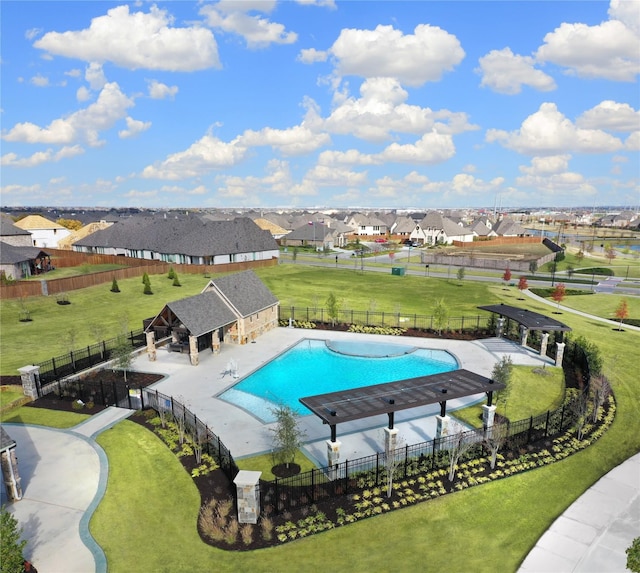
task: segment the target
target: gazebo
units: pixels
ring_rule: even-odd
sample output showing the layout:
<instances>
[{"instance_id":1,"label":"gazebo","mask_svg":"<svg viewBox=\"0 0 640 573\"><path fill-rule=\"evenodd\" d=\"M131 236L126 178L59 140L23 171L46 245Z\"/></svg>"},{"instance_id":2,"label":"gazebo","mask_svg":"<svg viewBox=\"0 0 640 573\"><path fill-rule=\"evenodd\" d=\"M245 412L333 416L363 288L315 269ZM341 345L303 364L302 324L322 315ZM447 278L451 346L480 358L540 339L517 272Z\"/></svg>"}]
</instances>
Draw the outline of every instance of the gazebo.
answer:
<instances>
[{"instance_id":1,"label":"gazebo","mask_svg":"<svg viewBox=\"0 0 640 573\"><path fill-rule=\"evenodd\" d=\"M545 356L547 349L549 332L558 332L559 336L556 341L557 349L555 363L557 367L562 365L564 349L563 334L572 330L569 326L548 316L525 309L503 304L494 305L479 306L478 309L488 311L499 315L498 323L496 329L496 336L501 337L505 329L505 320L515 320L520 326L520 345L526 346L529 331L533 330L542 332L542 338L540 352L540 356Z\"/></svg>"}]
</instances>

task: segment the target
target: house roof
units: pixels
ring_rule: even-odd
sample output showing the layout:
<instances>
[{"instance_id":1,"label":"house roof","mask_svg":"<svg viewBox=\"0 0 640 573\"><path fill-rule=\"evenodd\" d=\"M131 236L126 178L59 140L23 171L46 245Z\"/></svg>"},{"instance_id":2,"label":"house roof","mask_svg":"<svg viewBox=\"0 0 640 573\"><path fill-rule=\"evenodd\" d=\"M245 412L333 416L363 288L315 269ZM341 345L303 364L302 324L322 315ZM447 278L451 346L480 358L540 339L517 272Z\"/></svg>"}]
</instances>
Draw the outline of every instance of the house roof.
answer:
<instances>
[{"instance_id":1,"label":"house roof","mask_svg":"<svg viewBox=\"0 0 640 573\"><path fill-rule=\"evenodd\" d=\"M30 236L31 234L26 230L16 226L13 220L10 216L5 214L1 214L0 219L0 236L6 236L25 235Z\"/></svg>"},{"instance_id":2,"label":"house roof","mask_svg":"<svg viewBox=\"0 0 640 573\"><path fill-rule=\"evenodd\" d=\"M0 427L0 452L3 452L12 448L16 446L16 443L5 430L1 425Z\"/></svg>"},{"instance_id":3,"label":"house roof","mask_svg":"<svg viewBox=\"0 0 640 573\"><path fill-rule=\"evenodd\" d=\"M313 222L312 224L307 223L295 229L283 237L285 240L293 240L324 241L327 236L332 236L333 230L320 223Z\"/></svg>"},{"instance_id":4,"label":"house roof","mask_svg":"<svg viewBox=\"0 0 640 573\"><path fill-rule=\"evenodd\" d=\"M65 227L40 215L28 215L14 224L23 229L27 230L50 229L66 229Z\"/></svg>"},{"instance_id":5,"label":"house roof","mask_svg":"<svg viewBox=\"0 0 640 573\"><path fill-rule=\"evenodd\" d=\"M443 231L449 237L473 234L473 233L469 228L460 226L438 212L436 211L429 211L420 223L420 227L424 229L429 228Z\"/></svg>"},{"instance_id":6,"label":"house roof","mask_svg":"<svg viewBox=\"0 0 640 573\"><path fill-rule=\"evenodd\" d=\"M187 329L194 336L199 336L233 322L237 320L237 316L227 305L222 302L218 293L214 291L208 291L183 299L169 303L166 305Z\"/></svg>"},{"instance_id":7,"label":"house roof","mask_svg":"<svg viewBox=\"0 0 640 573\"><path fill-rule=\"evenodd\" d=\"M261 229L269 231L273 235L283 235L287 233L288 229L280 227L279 225L267 219L263 218L254 219L255 224L259 226Z\"/></svg>"},{"instance_id":8,"label":"house roof","mask_svg":"<svg viewBox=\"0 0 640 573\"><path fill-rule=\"evenodd\" d=\"M17 264L26 261L33 260L41 256L48 256L48 253L47 253L38 247L14 246L4 242L0 242L0 264Z\"/></svg>"},{"instance_id":9,"label":"house roof","mask_svg":"<svg viewBox=\"0 0 640 573\"><path fill-rule=\"evenodd\" d=\"M180 254L190 256L210 256L271 250L278 250L277 244L269 232L261 229L249 218L242 217L227 221L218 221L204 220L196 216L190 216L186 218L174 219L134 217L120 221L106 229L100 230L76 242L77 246L118 248L149 251L166 254Z\"/></svg>"},{"instance_id":10,"label":"house roof","mask_svg":"<svg viewBox=\"0 0 640 573\"><path fill-rule=\"evenodd\" d=\"M278 300L253 271L249 270L238 273L230 274L211 280L205 289L212 287L218 290L218 291L241 317L246 317L278 303Z\"/></svg>"},{"instance_id":11,"label":"house roof","mask_svg":"<svg viewBox=\"0 0 640 573\"><path fill-rule=\"evenodd\" d=\"M527 230L518 223L509 217L505 217L494 226L493 229L498 235L503 236L525 235L528 234Z\"/></svg>"}]
</instances>

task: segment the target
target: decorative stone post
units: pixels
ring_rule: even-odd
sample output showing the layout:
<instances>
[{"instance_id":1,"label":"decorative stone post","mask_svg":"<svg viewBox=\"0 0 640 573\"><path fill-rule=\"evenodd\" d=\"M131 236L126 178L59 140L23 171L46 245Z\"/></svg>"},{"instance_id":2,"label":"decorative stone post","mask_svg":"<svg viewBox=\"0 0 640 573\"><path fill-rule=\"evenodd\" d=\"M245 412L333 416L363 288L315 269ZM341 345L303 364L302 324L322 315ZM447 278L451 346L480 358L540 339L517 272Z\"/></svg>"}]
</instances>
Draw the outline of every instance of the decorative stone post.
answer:
<instances>
[{"instance_id":1,"label":"decorative stone post","mask_svg":"<svg viewBox=\"0 0 640 573\"><path fill-rule=\"evenodd\" d=\"M155 361L157 357L157 354L155 342L155 334L153 331L149 331L146 335L147 354L150 361Z\"/></svg>"},{"instance_id":2,"label":"decorative stone post","mask_svg":"<svg viewBox=\"0 0 640 573\"><path fill-rule=\"evenodd\" d=\"M199 365L199 356L197 342L197 337L190 334L189 339L189 344L190 356L191 364L195 366Z\"/></svg>"},{"instance_id":3,"label":"decorative stone post","mask_svg":"<svg viewBox=\"0 0 640 573\"><path fill-rule=\"evenodd\" d=\"M384 428L385 434L385 453L390 453L395 451L397 447L397 438L399 430L396 428Z\"/></svg>"},{"instance_id":4,"label":"decorative stone post","mask_svg":"<svg viewBox=\"0 0 640 573\"><path fill-rule=\"evenodd\" d=\"M505 318L503 317L499 317L497 321L496 330L496 337L501 338L503 334L505 322Z\"/></svg>"},{"instance_id":5,"label":"decorative stone post","mask_svg":"<svg viewBox=\"0 0 640 573\"><path fill-rule=\"evenodd\" d=\"M338 463L339 465L341 441L326 440L327 448L327 454L329 470L329 479L332 480L336 479L338 477L337 472L337 467Z\"/></svg>"},{"instance_id":6,"label":"decorative stone post","mask_svg":"<svg viewBox=\"0 0 640 573\"><path fill-rule=\"evenodd\" d=\"M218 332L217 330L213 333L212 340L212 348L214 355L216 355L220 353L221 345Z\"/></svg>"},{"instance_id":7,"label":"decorative stone post","mask_svg":"<svg viewBox=\"0 0 640 573\"><path fill-rule=\"evenodd\" d=\"M491 431L491 427L494 425L494 421L496 409L496 405L482 405L482 414L484 433L484 437L487 438Z\"/></svg>"},{"instance_id":8,"label":"decorative stone post","mask_svg":"<svg viewBox=\"0 0 640 573\"><path fill-rule=\"evenodd\" d=\"M451 419L449 416L445 415L444 416L440 415L436 415L437 426L436 431L436 438L441 438L445 437L449 435L449 426Z\"/></svg>"},{"instance_id":9,"label":"decorative stone post","mask_svg":"<svg viewBox=\"0 0 640 573\"><path fill-rule=\"evenodd\" d=\"M542 334L541 341L540 356L546 356L547 348L548 344L549 334L547 331Z\"/></svg>"},{"instance_id":10,"label":"decorative stone post","mask_svg":"<svg viewBox=\"0 0 640 573\"><path fill-rule=\"evenodd\" d=\"M565 343L561 342L559 342L555 344L557 348L556 353L555 366L560 367L562 367L563 357L564 352L565 348Z\"/></svg>"},{"instance_id":11,"label":"decorative stone post","mask_svg":"<svg viewBox=\"0 0 640 573\"><path fill-rule=\"evenodd\" d=\"M21 381L24 395L29 397L34 400L38 398L37 379L39 376L39 366L35 365L29 365L18 369L21 375Z\"/></svg>"},{"instance_id":12,"label":"decorative stone post","mask_svg":"<svg viewBox=\"0 0 640 573\"><path fill-rule=\"evenodd\" d=\"M520 325L520 342L521 346L525 347L527 344L528 335L529 333L529 329L523 325Z\"/></svg>"},{"instance_id":13,"label":"decorative stone post","mask_svg":"<svg viewBox=\"0 0 640 573\"><path fill-rule=\"evenodd\" d=\"M260 503L259 482L262 472L260 471L254 471L240 470L233 481L236 486L237 498L237 506L238 522L242 524L247 523L252 524L256 524L260 513Z\"/></svg>"}]
</instances>

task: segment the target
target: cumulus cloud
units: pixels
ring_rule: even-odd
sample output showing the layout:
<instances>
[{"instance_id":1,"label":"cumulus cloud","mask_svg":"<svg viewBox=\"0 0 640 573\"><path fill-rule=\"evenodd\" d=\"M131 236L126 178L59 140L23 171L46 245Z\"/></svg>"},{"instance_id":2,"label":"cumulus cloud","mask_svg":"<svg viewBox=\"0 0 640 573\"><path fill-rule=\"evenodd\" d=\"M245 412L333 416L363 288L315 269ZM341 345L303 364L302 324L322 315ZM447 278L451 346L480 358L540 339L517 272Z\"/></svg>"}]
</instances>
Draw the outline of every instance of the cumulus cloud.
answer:
<instances>
[{"instance_id":1,"label":"cumulus cloud","mask_svg":"<svg viewBox=\"0 0 640 573\"><path fill-rule=\"evenodd\" d=\"M491 142L499 142L505 147L524 154L533 155L549 155L560 154L571 151L586 153L603 153L612 152L620 149L622 145L620 140L601 130L595 129L583 129L575 125L560 112L555 103L543 103L538 111L526 118L519 129L511 132L493 129L487 130L486 141Z\"/></svg>"},{"instance_id":2,"label":"cumulus cloud","mask_svg":"<svg viewBox=\"0 0 640 573\"><path fill-rule=\"evenodd\" d=\"M632 151L640 151L640 131L637 131L629 135L625 142L625 149Z\"/></svg>"},{"instance_id":3,"label":"cumulus cloud","mask_svg":"<svg viewBox=\"0 0 640 573\"><path fill-rule=\"evenodd\" d=\"M325 7L332 9L336 9L335 0L296 0L297 4L303 5Z\"/></svg>"},{"instance_id":4,"label":"cumulus cloud","mask_svg":"<svg viewBox=\"0 0 640 573\"><path fill-rule=\"evenodd\" d=\"M584 78L602 78L617 81L634 81L636 76L640 71L640 52L638 48L640 37L621 20L610 20L595 26L590 26L580 23L564 23L544 37L544 44L536 51L536 59L540 62L550 62L565 68L567 72ZM626 2L631 5L637 2Z\"/></svg>"},{"instance_id":5,"label":"cumulus cloud","mask_svg":"<svg viewBox=\"0 0 640 573\"><path fill-rule=\"evenodd\" d=\"M145 131L151 127L151 122L145 122L134 119L130 117L126 118L127 129L118 131L118 136L123 139L132 138Z\"/></svg>"},{"instance_id":6,"label":"cumulus cloud","mask_svg":"<svg viewBox=\"0 0 640 573\"><path fill-rule=\"evenodd\" d=\"M609 100L605 100L593 108L583 113L576 121L576 126L587 129L600 129L619 132L631 132L640 129L640 112L634 110L628 103L620 103Z\"/></svg>"},{"instance_id":7,"label":"cumulus cloud","mask_svg":"<svg viewBox=\"0 0 640 573\"><path fill-rule=\"evenodd\" d=\"M37 152L28 157L20 158L14 153L5 154L0 160L1 165L7 167L17 167L28 168L37 166L46 163L57 162L61 160L79 155L85 152L78 144L73 146L66 146L57 151L50 149L45 151Z\"/></svg>"},{"instance_id":8,"label":"cumulus cloud","mask_svg":"<svg viewBox=\"0 0 640 573\"><path fill-rule=\"evenodd\" d=\"M220 67L216 42L210 30L199 26L183 27L172 27L173 19L167 11L152 5L148 13L140 12L130 13L129 6L123 5L108 10L106 15L92 19L90 27L80 31L48 32L34 43L35 47L44 50L49 54L100 63L109 62L127 69L147 69L185 72Z\"/></svg>"},{"instance_id":9,"label":"cumulus cloud","mask_svg":"<svg viewBox=\"0 0 640 573\"><path fill-rule=\"evenodd\" d=\"M77 101L82 102L88 101L91 97L91 91L85 86L81 86L76 92L76 97Z\"/></svg>"},{"instance_id":10,"label":"cumulus cloud","mask_svg":"<svg viewBox=\"0 0 640 573\"><path fill-rule=\"evenodd\" d=\"M103 69L101 64L95 62L91 62L87 67L85 71L85 79L88 83L91 89L95 91L98 91L102 89L106 83L106 78L104 74Z\"/></svg>"},{"instance_id":11,"label":"cumulus cloud","mask_svg":"<svg viewBox=\"0 0 640 573\"><path fill-rule=\"evenodd\" d=\"M319 187L342 187L359 186L366 182L367 176L367 172L356 172L348 169L331 167L323 165L316 165L305 174L305 180Z\"/></svg>"},{"instance_id":12,"label":"cumulus cloud","mask_svg":"<svg viewBox=\"0 0 640 573\"><path fill-rule=\"evenodd\" d=\"M385 77L376 77L365 80L360 87L360 98L350 97L344 90L336 100L337 104L329 116L322 123L324 129L336 134L350 134L368 141L382 141L390 138L392 132L418 135L434 129L441 133L454 134L478 128L469 123L466 113L456 113L445 110L436 111L405 103L409 95L396 79Z\"/></svg>"},{"instance_id":13,"label":"cumulus cloud","mask_svg":"<svg viewBox=\"0 0 640 573\"><path fill-rule=\"evenodd\" d=\"M395 78L404 85L419 86L429 81L438 81L446 71L450 71L463 60L465 53L456 37L440 28L420 23L415 29L413 34L405 34L389 25L379 25L373 30L343 29L329 51L336 61L336 73L340 76L354 75L367 78L382 76Z\"/></svg>"},{"instance_id":14,"label":"cumulus cloud","mask_svg":"<svg viewBox=\"0 0 640 573\"><path fill-rule=\"evenodd\" d=\"M16 142L66 145L81 140L86 142L91 146L98 146L104 143L99 140L99 132L110 129L116 122L126 116L126 110L133 105L133 101L124 95L116 82L106 84L100 93L97 101L86 108L78 111L65 118L56 119L44 128L29 122L17 124L2 137L7 141Z\"/></svg>"},{"instance_id":15,"label":"cumulus cloud","mask_svg":"<svg viewBox=\"0 0 640 573\"><path fill-rule=\"evenodd\" d=\"M549 175L563 172L567 170L571 156L569 155L555 155L557 156L537 157L532 158L531 162L531 166L520 166L520 171L527 174L534 175Z\"/></svg>"},{"instance_id":16,"label":"cumulus cloud","mask_svg":"<svg viewBox=\"0 0 640 573\"><path fill-rule=\"evenodd\" d=\"M330 142L330 136L326 133L320 133L310 129L310 128L303 124L282 130L266 127L259 131L247 130L237 139L242 146L250 147L263 146L270 146L287 156L306 154L316 150Z\"/></svg>"},{"instance_id":17,"label":"cumulus cloud","mask_svg":"<svg viewBox=\"0 0 640 573\"><path fill-rule=\"evenodd\" d=\"M520 93L523 85L527 85L539 91L550 91L556 89L556 84L552 77L535 68L535 60L531 57L516 55L508 47L501 50L493 50L479 60L480 66L476 71L482 75L481 85L503 94L512 95Z\"/></svg>"},{"instance_id":18,"label":"cumulus cloud","mask_svg":"<svg viewBox=\"0 0 640 573\"><path fill-rule=\"evenodd\" d=\"M206 135L199 140L192 144L187 150L170 155L165 160L146 167L142 173L142 178L154 178L172 180L178 180L203 175L214 169L227 168L233 166L243 159L247 149L236 141L228 143L224 142L212 135Z\"/></svg>"},{"instance_id":19,"label":"cumulus cloud","mask_svg":"<svg viewBox=\"0 0 640 573\"><path fill-rule=\"evenodd\" d=\"M148 82L149 96L153 99L163 99L168 98L173 99L178 92L179 91L177 86L168 86L156 80L152 80Z\"/></svg>"},{"instance_id":20,"label":"cumulus cloud","mask_svg":"<svg viewBox=\"0 0 640 573\"><path fill-rule=\"evenodd\" d=\"M377 155L381 162L413 163L418 164L434 164L443 162L451 158L455 155L455 148L451 135L441 134L434 131L426 134L414 144L403 144L393 143L386 148L383 152Z\"/></svg>"},{"instance_id":21,"label":"cumulus cloud","mask_svg":"<svg viewBox=\"0 0 640 573\"><path fill-rule=\"evenodd\" d=\"M47 77L40 75L42 74L36 74L38 75L34 76L30 79L30 83L35 86L38 87L45 87L49 86L49 80Z\"/></svg>"},{"instance_id":22,"label":"cumulus cloud","mask_svg":"<svg viewBox=\"0 0 640 573\"><path fill-rule=\"evenodd\" d=\"M255 13L255 12L270 13L276 2L268 1L240 2L224 0L215 4L207 4L201 8L200 14L205 17L206 24L212 28L239 35L243 37L250 48L263 48L273 44L290 44L297 41L297 33L286 31L284 25L272 21Z\"/></svg>"},{"instance_id":23,"label":"cumulus cloud","mask_svg":"<svg viewBox=\"0 0 640 573\"><path fill-rule=\"evenodd\" d=\"M317 62L322 62L326 61L328 57L328 53L325 51L316 50L314 47L309 49L302 49L297 57L297 61L299 61L305 64L309 64Z\"/></svg>"},{"instance_id":24,"label":"cumulus cloud","mask_svg":"<svg viewBox=\"0 0 640 573\"><path fill-rule=\"evenodd\" d=\"M608 14L612 20L618 20L622 22L631 30L636 34L640 36L640 5L637 1L621 0L611 0Z\"/></svg>"}]
</instances>

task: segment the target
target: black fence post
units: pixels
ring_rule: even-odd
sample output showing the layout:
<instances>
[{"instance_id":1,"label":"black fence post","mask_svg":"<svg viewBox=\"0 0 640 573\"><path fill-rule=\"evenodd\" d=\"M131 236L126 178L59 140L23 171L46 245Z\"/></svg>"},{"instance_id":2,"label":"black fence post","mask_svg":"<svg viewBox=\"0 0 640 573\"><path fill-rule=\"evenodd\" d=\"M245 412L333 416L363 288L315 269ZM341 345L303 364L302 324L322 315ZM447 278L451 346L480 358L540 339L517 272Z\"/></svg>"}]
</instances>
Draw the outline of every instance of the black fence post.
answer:
<instances>
[{"instance_id":1,"label":"black fence post","mask_svg":"<svg viewBox=\"0 0 640 573\"><path fill-rule=\"evenodd\" d=\"M348 460L345 460L345 471L344 490L344 494L348 493L349 475Z\"/></svg>"},{"instance_id":2,"label":"black fence post","mask_svg":"<svg viewBox=\"0 0 640 573\"><path fill-rule=\"evenodd\" d=\"M562 408L560 421L559 432L560 433L562 432L564 416L565 408L565 404L563 404Z\"/></svg>"},{"instance_id":3,"label":"black fence post","mask_svg":"<svg viewBox=\"0 0 640 573\"><path fill-rule=\"evenodd\" d=\"M379 454L380 453L376 452L376 473L375 482L377 486L379 482Z\"/></svg>"},{"instance_id":4,"label":"black fence post","mask_svg":"<svg viewBox=\"0 0 640 573\"><path fill-rule=\"evenodd\" d=\"M406 479L407 475L408 457L409 447L406 443L405 447L405 451L404 470L404 479Z\"/></svg>"},{"instance_id":5,"label":"black fence post","mask_svg":"<svg viewBox=\"0 0 640 573\"><path fill-rule=\"evenodd\" d=\"M528 445L531 441L531 437L533 424L533 416L530 416L530 420L529 427L527 435L527 441Z\"/></svg>"},{"instance_id":6,"label":"black fence post","mask_svg":"<svg viewBox=\"0 0 640 573\"><path fill-rule=\"evenodd\" d=\"M546 438L548 434L548 430L550 415L550 411L548 410L547 412L545 424L545 428L544 437Z\"/></svg>"},{"instance_id":7,"label":"black fence post","mask_svg":"<svg viewBox=\"0 0 640 573\"><path fill-rule=\"evenodd\" d=\"M55 376L57 377L57 371L56 367L55 358L52 357L51 361L52 363L54 375Z\"/></svg>"},{"instance_id":8,"label":"black fence post","mask_svg":"<svg viewBox=\"0 0 640 573\"><path fill-rule=\"evenodd\" d=\"M310 498L312 503L315 503L315 476L316 468L312 468L311 473L311 493Z\"/></svg>"}]
</instances>

